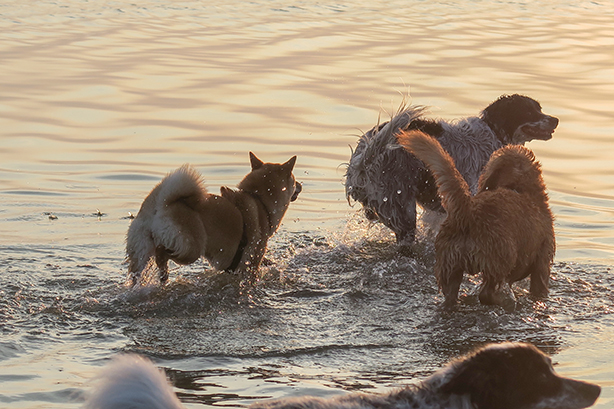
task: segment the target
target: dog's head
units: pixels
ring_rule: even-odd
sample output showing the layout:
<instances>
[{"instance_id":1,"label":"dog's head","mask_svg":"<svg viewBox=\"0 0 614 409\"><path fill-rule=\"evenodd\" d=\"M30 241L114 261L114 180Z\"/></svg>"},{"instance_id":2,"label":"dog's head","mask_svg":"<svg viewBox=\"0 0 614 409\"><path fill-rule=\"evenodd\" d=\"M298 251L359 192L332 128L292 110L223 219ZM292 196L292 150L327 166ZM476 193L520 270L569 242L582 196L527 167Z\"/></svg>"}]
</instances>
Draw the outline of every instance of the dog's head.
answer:
<instances>
[{"instance_id":1,"label":"dog's head","mask_svg":"<svg viewBox=\"0 0 614 409\"><path fill-rule=\"evenodd\" d=\"M251 172L239 183L238 188L251 193L257 195L264 204L268 212L274 228L276 229L285 213L290 202L295 201L302 190L302 185L296 181L292 172L298 157L294 156L284 163L280 164L276 163L265 163L258 158L251 152L249 152L251 167Z\"/></svg>"},{"instance_id":2,"label":"dog's head","mask_svg":"<svg viewBox=\"0 0 614 409\"><path fill-rule=\"evenodd\" d=\"M552 138L552 134L557 126L559 121L558 118L544 114L539 103L533 99L522 95L515 94L502 96L482 111L481 117L496 134L499 139L505 144L515 144L524 145L524 143L535 139L542 140L548 140Z\"/></svg>"},{"instance_id":3,"label":"dog's head","mask_svg":"<svg viewBox=\"0 0 614 409\"><path fill-rule=\"evenodd\" d=\"M579 409L588 407L594 404L602 389L597 385L562 377L556 374L553 368L551 359L529 344L515 343L491 344L452 364L437 375L442 383L442 391L452 395L469 396L473 405L478 409L496 408L503 409Z\"/></svg>"},{"instance_id":4,"label":"dog's head","mask_svg":"<svg viewBox=\"0 0 614 409\"><path fill-rule=\"evenodd\" d=\"M520 193L541 194L545 193L545 184L543 180L541 169L541 165L536 159L532 151L522 146L514 145L508 145L495 151L491 156L480 177L478 192L500 188L505 188L514 190Z\"/></svg>"}]
</instances>

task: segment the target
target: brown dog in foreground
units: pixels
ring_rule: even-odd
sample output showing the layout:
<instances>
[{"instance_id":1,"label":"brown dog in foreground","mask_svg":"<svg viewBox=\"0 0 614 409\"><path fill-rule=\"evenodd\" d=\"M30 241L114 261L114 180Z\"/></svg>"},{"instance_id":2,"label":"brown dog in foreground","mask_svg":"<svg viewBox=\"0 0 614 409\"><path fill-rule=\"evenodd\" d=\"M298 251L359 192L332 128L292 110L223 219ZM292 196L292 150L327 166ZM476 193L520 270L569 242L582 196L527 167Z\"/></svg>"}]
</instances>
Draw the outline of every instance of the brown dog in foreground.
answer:
<instances>
[{"instance_id":1,"label":"brown dog in foreground","mask_svg":"<svg viewBox=\"0 0 614 409\"><path fill-rule=\"evenodd\" d=\"M207 192L200 174L189 165L185 165L165 177L146 197L136 217L129 227L126 246L129 277L133 286L137 283L142 271L148 267L151 258L155 258L161 283L168 280L168 260L184 265L193 263L202 256L208 259L213 267L219 270L232 271L240 273L257 270L265 253L268 240L278 228L291 201L295 200L302 189L301 184L296 182L292 173L296 160L296 155L283 164L264 163L250 151L251 170L238 185L237 189L221 187L221 196Z\"/></svg>"},{"instance_id":2,"label":"brown dog in foreground","mask_svg":"<svg viewBox=\"0 0 614 409\"><path fill-rule=\"evenodd\" d=\"M424 162L434 174L447 216L435 240L436 261L435 274L448 306L455 306L464 272L474 275L481 272L484 278L479 297L481 304L498 304L508 309L515 307L515 300L509 284L531 275L530 294L535 297L545 297L548 293L550 268L555 252L555 243L552 214L549 207L540 165L530 150L518 145L510 145L499 149L493 153L480 178L477 195L471 197L468 185L457 170L451 157L442 148L437 140L419 131L410 131L399 134L398 142Z\"/></svg>"}]
</instances>

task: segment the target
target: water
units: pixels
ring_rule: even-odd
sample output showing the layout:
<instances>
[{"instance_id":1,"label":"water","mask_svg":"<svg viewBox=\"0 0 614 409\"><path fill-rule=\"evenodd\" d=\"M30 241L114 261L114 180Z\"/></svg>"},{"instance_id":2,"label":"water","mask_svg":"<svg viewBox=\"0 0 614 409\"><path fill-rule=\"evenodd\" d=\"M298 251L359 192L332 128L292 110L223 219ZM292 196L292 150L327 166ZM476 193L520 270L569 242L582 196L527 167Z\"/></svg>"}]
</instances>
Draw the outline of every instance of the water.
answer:
<instances>
[{"instance_id":1,"label":"water","mask_svg":"<svg viewBox=\"0 0 614 409\"><path fill-rule=\"evenodd\" d=\"M257 399L306 394L328 396L353 390L376 391L421 380L450 359L488 341L529 341L554 358L559 373L598 383L604 388L596 408L614 408L612 260L614 249L613 103L614 11L607 2L390 1L385 4L358 1L348 5L307 0L292 3L272 1L94 2L71 0L61 2L39 1L27 7L15 0L0 4L0 193L0 406L7 408L79 408L91 376L114 354L127 350L145 354L166 369L186 407L243 406ZM549 300L534 303L521 296L517 313L468 303L452 314L443 312L432 272L432 246L424 239L413 254L399 253L388 230L370 225L343 199L343 170L358 135L395 110L408 92L413 102L431 106L431 115L450 119L475 114L502 93L530 94L561 121L552 141L529 143L542 163L555 217L558 249ZM136 213L144 196L164 174L188 161L203 173L211 189L236 184L248 170L248 150L268 161L283 161L298 154L295 174L305 187L298 201L293 203L267 255L271 262L255 287L224 287L204 263L172 270L170 285L130 292L125 286L124 243L130 213ZM463 290L469 294L479 281L468 281ZM515 289L526 294L526 282Z\"/></svg>"}]
</instances>

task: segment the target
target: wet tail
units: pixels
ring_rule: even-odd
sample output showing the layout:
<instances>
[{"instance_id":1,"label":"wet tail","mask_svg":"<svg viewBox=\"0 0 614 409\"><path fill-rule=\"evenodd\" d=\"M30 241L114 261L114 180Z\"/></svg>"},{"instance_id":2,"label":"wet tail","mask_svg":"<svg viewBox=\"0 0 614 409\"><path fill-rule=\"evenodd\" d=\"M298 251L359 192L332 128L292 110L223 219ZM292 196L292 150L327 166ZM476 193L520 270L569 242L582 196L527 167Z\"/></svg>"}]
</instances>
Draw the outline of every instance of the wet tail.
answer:
<instances>
[{"instance_id":1,"label":"wet tail","mask_svg":"<svg viewBox=\"0 0 614 409\"><path fill-rule=\"evenodd\" d=\"M400 133L397 137L399 144L424 162L434 175L437 183L439 193L442 197L442 202L443 206L449 214L459 212L468 211L470 200L470 193L468 185L456 168L453 160L447 152L446 153L436 139L420 131L408 131Z\"/></svg>"}]
</instances>

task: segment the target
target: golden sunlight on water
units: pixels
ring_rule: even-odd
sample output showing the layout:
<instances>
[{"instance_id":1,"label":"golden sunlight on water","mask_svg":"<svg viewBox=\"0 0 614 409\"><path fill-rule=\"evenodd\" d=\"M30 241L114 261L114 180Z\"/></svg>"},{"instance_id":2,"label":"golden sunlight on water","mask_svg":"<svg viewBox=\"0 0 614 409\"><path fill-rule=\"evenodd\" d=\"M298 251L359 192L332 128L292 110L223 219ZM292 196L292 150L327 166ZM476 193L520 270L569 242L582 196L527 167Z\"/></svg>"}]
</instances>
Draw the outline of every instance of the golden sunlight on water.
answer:
<instances>
[{"instance_id":1,"label":"golden sunlight on water","mask_svg":"<svg viewBox=\"0 0 614 409\"><path fill-rule=\"evenodd\" d=\"M64 6L50 3L26 10L5 5L2 57L2 190L16 193L7 197L10 205L23 199L18 191L67 195L74 212L86 212L101 206L114 213L136 212L140 196L164 173L188 161L203 169L210 184L235 184L246 165L246 151L255 150L277 161L298 153L298 168L307 187L302 202L292 209L292 217L302 220L297 230L321 226L336 229L350 210L342 195L343 166L358 135L375 124L381 107L384 119L400 105L403 94L410 92L412 103L432 106L431 114L449 119L476 114L501 93L521 92L539 99L545 111L562 119L552 141L530 143L543 164L558 222L560 257L609 257L612 251L612 210L614 162L610 159L613 103L612 35L608 13L595 13L599 6L557 7L551 15L536 18L513 5L485 6L493 18L476 21L436 5L420 4L420 14L412 14L412 4L397 3L374 20L366 3L350 7L307 4L302 7L261 7L256 3L179 3L171 7L155 2L140 5L111 2L99 5L75 1ZM29 195L28 200L55 212L46 196ZM233 17L235 7L250 11L239 18ZM505 7L520 18L507 20ZM127 175L109 180L109 175Z\"/></svg>"},{"instance_id":2,"label":"golden sunlight on water","mask_svg":"<svg viewBox=\"0 0 614 409\"><path fill-rule=\"evenodd\" d=\"M202 171L213 192L221 185L235 185L248 170L250 149L266 161L280 162L298 154L295 174L305 187L298 201L292 204L279 234L343 234L359 206L348 207L342 183L345 167L358 136L397 109L408 94L412 103L430 106L430 115L449 119L475 115L503 93L523 93L540 101L544 111L561 119L553 140L528 143L542 163L556 219L557 260L611 266L614 253L614 98L614 9L606 2L403 1L338 3L219 0L206 1L39 1L26 7L22 0L9 0L0 5L0 242L4 247L47 245L71 262L53 260L54 253L42 253L44 275L56 270L95 271L102 264L100 275L123 274L121 262L129 212L136 213L145 194L169 171L188 161ZM555 322L555 311L540 313L549 326L543 345L590 344L592 348L569 348L560 356L562 373L599 380L607 388L600 403L601 408L612 407L611 359L600 359L611 352L611 331L592 322L591 315L606 314L611 307L605 300L591 311L594 293L611 302L611 288L601 282L584 284L580 278L569 281L586 289L587 312L577 312L570 301L568 322ZM37 328L26 334L26 345L42 333L53 340L42 342L44 352L32 354L17 352L18 364L6 371L20 394L10 407L64 407L70 388L83 382L76 374L91 374L90 355L62 356L63 343ZM121 312L105 321L112 329L91 330L97 309L81 318L81 287L76 308L66 318L89 321L75 326L75 345L83 343L83 333L108 334L112 341L90 340L97 356L124 348L134 323ZM69 388L52 397L29 396L33 383L53 391L59 372ZM7 317L24 305L30 319L48 318L27 303L19 290ZM573 325L576 338L566 342L560 332ZM435 339L428 357L449 355L436 352L441 339ZM55 365L34 376L30 365ZM33 263L27 253L21 261L29 276ZM563 285L558 301L564 307L569 298ZM81 260L81 251L105 261ZM100 301L88 292L92 306ZM53 306L61 296L43 302ZM589 329L586 333L575 329L577 324ZM412 335L419 325L410 324Z\"/></svg>"}]
</instances>

